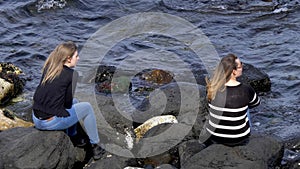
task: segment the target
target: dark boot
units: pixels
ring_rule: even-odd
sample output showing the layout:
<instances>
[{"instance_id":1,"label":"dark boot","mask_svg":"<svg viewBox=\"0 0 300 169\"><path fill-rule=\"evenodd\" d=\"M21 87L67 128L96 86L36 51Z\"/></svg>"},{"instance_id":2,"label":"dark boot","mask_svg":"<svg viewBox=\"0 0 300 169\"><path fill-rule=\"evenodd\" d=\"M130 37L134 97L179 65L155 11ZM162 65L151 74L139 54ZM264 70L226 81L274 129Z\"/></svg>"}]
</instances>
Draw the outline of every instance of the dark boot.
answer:
<instances>
[{"instance_id":1,"label":"dark boot","mask_svg":"<svg viewBox=\"0 0 300 169\"><path fill-rule=\"evenodd\" d=\"M85 139L78 135L74 135L76 136L70 136L70 138L72 142L75 147L84 147L85 146L87 141Z\"/></svg>"},{"instance_id":2,"label":"dark boot","mask_svg":"<svg viewBox=\"0 0 300 169\"><path fill-rule=\"evenodd\" d=\"M100 145L96 144L92 144L92 148L93 156L94 160L98 160L98 159L102 158L105 153L105 150L100 147Z\"/></svg>"}]
</instances>

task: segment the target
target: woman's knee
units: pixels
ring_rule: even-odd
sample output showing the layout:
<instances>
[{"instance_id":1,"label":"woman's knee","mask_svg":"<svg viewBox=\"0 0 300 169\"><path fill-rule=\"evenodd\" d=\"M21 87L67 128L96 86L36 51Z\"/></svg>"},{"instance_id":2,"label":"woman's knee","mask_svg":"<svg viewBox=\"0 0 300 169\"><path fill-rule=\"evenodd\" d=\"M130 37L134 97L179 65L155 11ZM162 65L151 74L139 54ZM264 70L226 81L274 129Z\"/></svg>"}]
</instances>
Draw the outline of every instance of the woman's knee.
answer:
<instances>
[{"instance_id":1,"label":"woman's knee","mask_svg":"<svg viewBox=\"0 0 300 169\"><path fill-rule=\"evenodd\" d=\"M93 113L93 109L92 105L88 102L79 102L81 103L77 103L75 106L75 110L77 115L81 114L82 115L87 115Z\"/></svg>"}]
</instances>

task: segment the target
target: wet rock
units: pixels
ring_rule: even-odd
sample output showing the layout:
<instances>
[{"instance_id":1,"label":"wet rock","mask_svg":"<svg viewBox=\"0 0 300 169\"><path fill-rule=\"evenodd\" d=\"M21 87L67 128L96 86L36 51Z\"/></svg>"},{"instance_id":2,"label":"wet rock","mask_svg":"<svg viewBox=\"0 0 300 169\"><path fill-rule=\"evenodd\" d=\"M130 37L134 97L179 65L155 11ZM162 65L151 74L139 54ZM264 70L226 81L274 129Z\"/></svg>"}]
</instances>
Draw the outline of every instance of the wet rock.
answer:
<instances>
[{"instance_id":1,"label":"wet rock","mask_svg":"<svg viewBox=\"0 0 300 169\"><path fill-rule=\"evenodd\" d=\"M180 163L181 165L185 164L185 162L189 160L192 156L196 154L205 148L207 147L203 144L198 141L200 140L189 140L181 143L180 144L178 147L179 154L180 158Z\"/></svg>"},{"instance_id":2,"label":"wet rock","mask_svg":"<svg viewBox=\"0 0 300 169\"><path fill-rule=\"evenodd\" d=\"M0 105L6 104L8 102L22 92L25 84L25 79L20 76L22 72L22 70L11 63L6 63L0 62Z\"/></svg>"},{"instance_id":3,"label":"wet rock","mask_svg":"<svg viewBox=\"0 0 300 169\"><path fill-rule=\"evenodd\" d=\"M98 68L95 78L95 82L96 84L95 88L97 92L109 94L113 92L114 93L119 93L117 92L126 93L130 91L131 91L132 83L131 85L130 77L123 75L117 76L119 77L114 77L114 74L116 70L116 67L112 66L108 66L100 65Z\"/></svg>"},{"instance_id":4,"label":"wet rock","mask_svg":"<svg viewBox=\"0 0 300 169\"><path fill-rule=\"evenodd\" d=\"M208 169L227 168L241 168L245 169L262 168L274 168L280 164L280 161L283 155L283 144L275 138L264 136L253 136L247 145L243 146L230 147L219 144L214 144L204 149L190 158L183 164L182 169L193 169L204 168Z\"/></svg>"},{"instance_id":5,"label":"wet rock","mask_svg":"<svg viewBox=\"0 0 300 169\"><path fill-rule=\"evenodd\" d=\"M8 130L2 131L0 134L0 168L4 168L25 169L25 168L38 169L42 168L49 169L60 168L71 169L75 161L75 149L71 142L69 138L64 132L60 131L40 131L32 127L28 128L16 128Z\"/></svg>"},{"instance_id":6,"label":"wet rock","mask_svg":"<svg viewBox=\"0 0 300 169\"><path fill-rule=\"evenodd\" d=\"M118 77L111 80L107 80L103 82L99 83L97 83L96 87L96 91L100 92L101 93L118 93L116 92L126 93L131 90L131 83L129 77L123 76L119 77Z\"/></svg>"},{"instance_id":7,"label":"wet rock","mask_svg":"<svg viewBox=\"0 0 300 169\"><path fill-rule=\"evenodd\" d=\"M25 121L19 118L12 112L6 109L0 109L0 131L1 131L17 127L29 127L33 126L33 123Z\"/></svg>"},{"instance_id":8,"label":"wet rock","mask_svg":"<svg viewBox=\"0 0 300 169\"><path fill-rule=\"evenodd\" d=\"M284 152L284 156L281 163L281 167L284 169L294 169L299 168L300 158L300 154L299 152L287 149L285 149Z\"/></svg>"},{"instance_id":9,"label":"wet rock","mask_svg":"<svg viewBox=\"0 0 300 169\"><path fill-rule=\"evenodd\" d=\"M248 84L252 86L256 92L267 92L271 90L271 82L269 76L263 71L257 68L250 64L244 63L243 64L243 74L242 76L238 78L238 80L244 83Z\"/></svg>"},{"instance_id":10,"label":"wet rock","mask_svg":"<svg viewBox=\"0 0 300 169\"><path fill-rule=\"evenodd\" d=\"M141 78L146 80L147 81L151 83L162 84L166 84L170 83L173 79L174 75L170 72L164 70L158 69L153 69L155 70L151 70L146 72L141 75Z\"/></svg>"}]
</instances>

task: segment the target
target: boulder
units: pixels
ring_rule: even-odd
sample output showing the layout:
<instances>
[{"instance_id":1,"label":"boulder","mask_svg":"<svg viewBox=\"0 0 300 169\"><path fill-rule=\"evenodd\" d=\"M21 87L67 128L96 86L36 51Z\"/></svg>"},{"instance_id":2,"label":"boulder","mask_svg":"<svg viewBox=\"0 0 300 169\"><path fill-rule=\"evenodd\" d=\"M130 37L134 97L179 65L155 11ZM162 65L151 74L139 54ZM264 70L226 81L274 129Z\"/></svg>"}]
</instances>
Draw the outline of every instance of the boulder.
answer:
<instances>
[{"instance_id":1,"label":"boulder","mask_svg":"<svg viewBox=\"0 0 300 169\"><path fill-rule=\"evenodd\" d=\"M248 84L252 86L256 92L267 92L271 90L271 82L269 76L262 70L253 66L253 65L245 63L243 63L243 72L242 76L238 78L238 80L244 83Z\"/></svg>"},{"instance_id":2,"label":"boulder","mask_svg":"<svg viewBox=\"0 0 300 169\"><path fill-rule=\"evenodd\" d=\"M25 79L20 76L22 74L22 70L16 66L11 63L6 63L0 62L0 105L3 105L7 103L11 99L15 97L22 92L25 84Z\"/></svg>"},{"instance_id":3,"label":"boulder","mask_svg":"<svg viewBox=\"0 0 300 169\"><path fill-rule=\"evenodd\" d=\"M20 128L22 127L6 130L1 132L0 137L0 168L6 169L10 168L19 169L31 168L32 169L38 169L42 168L47 169L52 169L61 168L68 169L72 168L75 161L75 148L69 138L64 132L60 131L40 131L32 127L26 128Z\"/></svg>"},{"instance_id":4,"label":"boulder","mask_svg":"<svg viewBox=\"0 0 300 169\"><path fill-rule=\"evenodd\" d=\"M283 144L279 141L273 137L263 136L255 136L250 138L250 140L248 144L244 146L229 147L221 144L213 144L202 150L191 157L182 165L181 169L194 169L203 168L207 169L232 168L237 168L250 169L257 168L261 169L266 168L274 168L280 164L283 154Z\"/></svg>"},{"instance_id":5,"label":"boulder","mask_svg":"<svg viewBox=\"0 0 300 169\"><path fill-rule=\"evenodd\" d=\"M12 112L6 109L0 109L0 131L1 131L16 127L30 127L34 125L33 123L25 121L19 118Z\"/></svg>"},{"instance_id":6,"label":"boulder","mask_svg":"<svg viewBox=\"0 0 300 169\"><path fill-rule=\"evenodd\" d=\"M133 151L139 159L143 167L147 168L146 166L155 168L164 164L171 164L172 166L179 167L178 147L177 144L181 142L184 137L178 133L186 133L186 126L176 123L163 123L155 126L149 129L145 134L142 140L141 138L134 148Z\"/></svg>"}]
</instances>

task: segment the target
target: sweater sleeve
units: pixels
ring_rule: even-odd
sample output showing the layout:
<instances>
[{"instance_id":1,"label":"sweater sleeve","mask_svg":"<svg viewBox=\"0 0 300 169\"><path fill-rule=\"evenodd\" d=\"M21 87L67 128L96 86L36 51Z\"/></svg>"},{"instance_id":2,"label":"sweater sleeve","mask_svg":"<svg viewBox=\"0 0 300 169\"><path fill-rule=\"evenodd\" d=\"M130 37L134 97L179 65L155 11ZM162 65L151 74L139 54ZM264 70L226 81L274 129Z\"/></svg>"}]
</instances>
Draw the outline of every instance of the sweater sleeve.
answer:
<instances>
[{"instance_id":1,"label":"sweater sleeve","mask_svg":"<svg viewBox=\"0 0 300 169\"><path fill-rule=\"evenodd\" d=\"M72 107L73 100L73 96L75 92L78 76L78 72L74 71L73 74L72 78L70 78L70 82L67 88L65 99L65 102L64 107L68 109Z\"/></svg>"},{"instance_id":2,"label":"sweater sleeve","mask_svg":"<svg viewBox=\"0 0 300 169\"><path fill-rule=\"evenodd\" d=\"M258 106L260 103L260 99L259 97L251 86L249 86L249 99L250 101L248 105L250 109L251 108Z\"/></svg>"}]
</instances>

